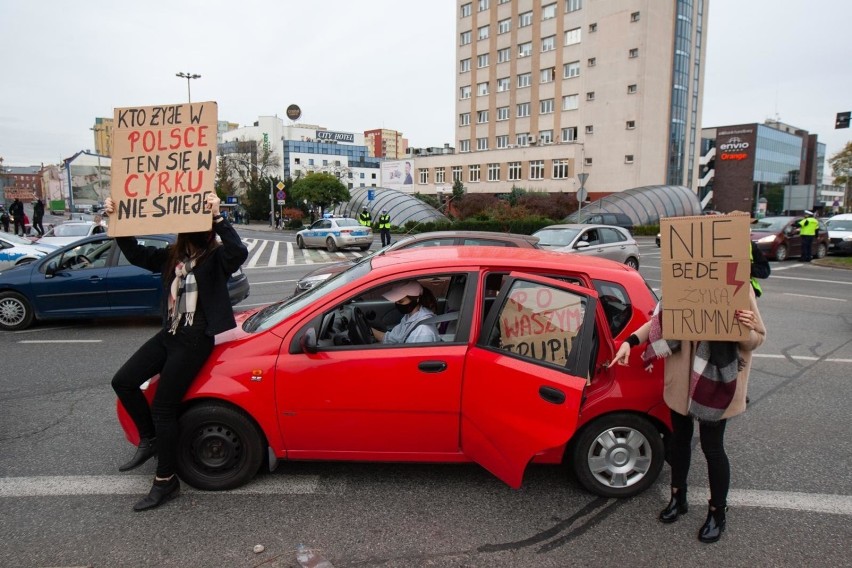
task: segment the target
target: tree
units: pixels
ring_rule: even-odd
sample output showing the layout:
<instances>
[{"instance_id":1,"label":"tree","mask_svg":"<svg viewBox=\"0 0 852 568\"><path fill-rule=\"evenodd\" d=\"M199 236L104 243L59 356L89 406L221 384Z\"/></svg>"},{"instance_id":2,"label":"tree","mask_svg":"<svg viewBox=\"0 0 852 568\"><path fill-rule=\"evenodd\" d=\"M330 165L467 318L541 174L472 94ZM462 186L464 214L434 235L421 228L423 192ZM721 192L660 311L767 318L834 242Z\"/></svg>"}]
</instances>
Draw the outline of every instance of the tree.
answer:
<instances>
[{"instance_id":1,"label":"tree","mask_svg":"<svg viewBox=\"0 0 852 568\"><path fill-rule=\"evenodd\" d=\"M458 206L464 197L466 190L462 182L457 179L454 183L452 187L452 200L455 206Z\"/></svg>"},{"instance_id":2,"label":"tree","mask_svg":"<svg viewBox=\"0 0 852 568\"><path fill-rule=\"evenodd\" d=\"M437 209L440 209L440 203L438 198L434 196L417 192L413 194L413 198L414 197L427 204Z\"/></svg>"},{"instance_id":3,"label":"tree","mask_svg":"<svg viewBox=\"0 0 852 568\"><path fill-rule=\"evenodd\" d=\"M306 201L313 206L319 207L321 213L339 203L350 200L349 190L335 175L327 173L309 173L304 177L299 179L294 182L291 189L292 198L297 202Z\"/></svg>"}]
</instances>

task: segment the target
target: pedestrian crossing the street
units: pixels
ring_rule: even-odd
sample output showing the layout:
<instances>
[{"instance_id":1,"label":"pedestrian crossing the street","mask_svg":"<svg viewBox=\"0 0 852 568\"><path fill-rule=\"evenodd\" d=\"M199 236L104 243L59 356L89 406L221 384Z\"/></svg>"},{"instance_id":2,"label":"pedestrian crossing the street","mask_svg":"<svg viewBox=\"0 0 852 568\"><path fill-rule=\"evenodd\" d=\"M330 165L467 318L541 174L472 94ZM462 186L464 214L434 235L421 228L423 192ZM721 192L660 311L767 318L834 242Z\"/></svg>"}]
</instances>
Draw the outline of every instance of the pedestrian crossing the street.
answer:
<instances>
[{"instance_id":1,"label":"pedestrian crossing the street","mask_svg":"<svg viewBox=\"0 0 852 568\"><path fill-rule=\"evenodd\" d=\"M274 240L250 238L242 238L249 251L248 260L243 264L243 269L266 268L281 266L320 264L338 262L350 260L356 260L365 256L369 252L353 251L339 251L331 253L323 249L300 249L293 243Z\"/></svg>"}]
</instances>

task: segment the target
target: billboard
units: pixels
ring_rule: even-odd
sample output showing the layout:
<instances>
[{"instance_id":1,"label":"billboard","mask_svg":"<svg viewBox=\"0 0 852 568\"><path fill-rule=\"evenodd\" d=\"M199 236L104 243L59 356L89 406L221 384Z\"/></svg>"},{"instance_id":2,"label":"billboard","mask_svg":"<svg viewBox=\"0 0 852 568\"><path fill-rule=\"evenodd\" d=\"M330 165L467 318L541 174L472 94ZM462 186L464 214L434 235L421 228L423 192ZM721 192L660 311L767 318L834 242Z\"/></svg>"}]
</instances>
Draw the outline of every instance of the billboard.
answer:
<instances>
[{"instance_id":1,"label":"billboard","mask_svg":"<svg viewBox=\"0 0 852 568\"><path fill-rule=\"evenodd\" d=\"M726 212L737 210L754 210L754 186L755 154L757 138L756 125L741 125L717 129L716 141L715 171L713 180L714 202L716 209Z\"/></svg>"},{"instance_id":2,"label":"billboard","mask_svg":"<svg viewBox=\"0 0 852 568\"><path fill-rule=\"evenodd\" d=\"M53 194L54 189L47 187L45 197L51 202L65 197L69 199L68 207L74 211L91 210L95 205L103 203L106 197L110 196L111 172L111 158L85 152L81 152L65 161L65 169L59 181L61 186L57 194Z\"/></svg>"},{"instance_id":3,"label":"billboard","mask_svg":"<svg viewBox=\"0 0 852 568\"><path fill-rule=\"evenodd\" d=\"M408 192L414 192L413 182L414 166L413 160L400 160L398 161L385 161L381 163L381 186L387 188Z\"/></svg>"}]
</instances>

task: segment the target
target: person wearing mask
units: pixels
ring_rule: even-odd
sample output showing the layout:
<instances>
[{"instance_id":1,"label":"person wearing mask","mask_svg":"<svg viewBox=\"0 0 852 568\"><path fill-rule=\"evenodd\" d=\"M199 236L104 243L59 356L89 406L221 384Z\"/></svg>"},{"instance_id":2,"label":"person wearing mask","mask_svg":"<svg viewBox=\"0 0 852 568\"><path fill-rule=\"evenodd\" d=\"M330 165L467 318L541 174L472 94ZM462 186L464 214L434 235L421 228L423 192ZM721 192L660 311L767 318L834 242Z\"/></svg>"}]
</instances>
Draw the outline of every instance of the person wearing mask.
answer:
<instances>
[{"instance_id":1,"label":"person wearing mask","mask_svg":"<svg viewBox=\"0 0 852 568\"><path fill-rule=\"evenodd\" d=\"M651 319L633 333L620 346L611 364L627 365L632 348L648 342L642 357L644 363L649 366L655 359L664 358L664 399L670 411L673 428L671 450L671 500L658 516L662 523L674 523L679 516L688 512L687 497L687 478L690 465L694 420L698 419L701 447L707 461L710 490L710 497L707 517L698 534L698 539L706 544L718 541L726 526L727 496L730 483L730 465L724 446L724 435L728 419L745 411L748 382L752 352L765 341L766 331L758 309L754 290L750 287L750 306L748 310L737 310L735 316L740 325L748 329L748 337L736 342L710 341L666 341L663 337L661 303L657 306ZM699 384L704 386L723 386L717 389L697 388Z\"/></svg>"},{"instance_id":2,"label":"person wearing mask","mask_svg":"<svg viewBox=\"0 0 852 568\"><path fill-rule=\"evenodd\" d=\"M156 454L158 459L153 485L148 495L134 505L134 511L142 511L156 507L179 494L180 485L175 468L178 449L178 415L183 397L213 349L215 336L236 326L227 285L230 275L240 267L249 255L247 249L234 229L220 214L220 199L213 193L208 193L206 201L212 216L212 229L204 231L179 233L175 243L164 249L143 246L133 237L117 237L116 242L130 263L154 272L161 272L164 289L162 309L163 320L161 329L129 358L113 377L112 386L137 428L140 436L140 443L132 459L118 468L127 472L141 465ZM160 375L157 391L150 408L139 386L156 374ZM115 208L111 198L105 201L105 211L111 215Z\"/></svg>"},{"instance_id":3,"label":"person wearing mask","mask_svg":"<svg viewBox=\"0 0 852 568\"><path fill-rule=\"evenodd\" d=\"M15 198L9 208L9 212L13 219L14 226L13 231L15 235L21 236L25 236L25 219L23 203L17 198Z\"/></svg>"},{"instance_id":4,"label":"person wearing mask","mask_svg":"<svg viewBox=\"0 0 852 568\"><path fill-rule=\"evenodd\" d=\"M805 210L805 217L794 224L794 226L798 226L800 230L801 244L801 255L800 260L803 262L811 262L812 258L812 249L814 237L818 234L819 228L819 223L813 216L813 211Z\"/></svg>"},{"instance_id":5,"label":"person wearing mask","mask_svg":"<svg viewBox=\"0 0 852 568\"><path fill-rule=\"evenodd\" d=\"M370 213L368 210L367 206L364 206L359 216L358 220L361 225L366 227L370 227L372 223L372 218Z\"/></svg>"},{"instance_id":6,"label":"person wearing mask","mask_svg":"<svg viewBox=\"0 0 852 568\"><path fill-rule=\"evenodd\" d=\"M390 229L391 226L390 217L386 209L382 209L381 214L378 221L380 231L382 247L384 247L391 244Z\"/></svg>"},{"instance_id":7,"label":"person wearing mask","mask_svg":"<svg viewBox=\"0 0 852 568\"><path fill-rule=\"evenodd\" d=\"M394 302L397 309L403 316L399 323L390 330L385 332L373 328L372 332L377 341L386 344L439 342L440 338L437 328L432 324L416 325L420 322L435 315L436 303L431 292L423 288L417 281L409 281L395 286L382 296L389 301Z\"/></svg>"},{"instance_id":8,"label":"person wearing mask","mask_svg":"<svg viewBox=\"0 0 852 568\"><path fill-rule=\"evenodd\" d=\"M3 227L3 231L9 233L10 219L9 213L6 210L6 209L0 206L0 223Z\"/></svg>"},{"instance_id":9,"label":"person wearing mask","mask_svg":"<svg viewBox=\"0 0 852 568\"><path fill-rule=\"evenodd\" d=\"M45 231L43 225L43 218L45 213L45 209L43 201L39 198L34 202L33 209L33 223L32 227L36 230L38 237L44 235Z\"/></svg>"}]
</instances>

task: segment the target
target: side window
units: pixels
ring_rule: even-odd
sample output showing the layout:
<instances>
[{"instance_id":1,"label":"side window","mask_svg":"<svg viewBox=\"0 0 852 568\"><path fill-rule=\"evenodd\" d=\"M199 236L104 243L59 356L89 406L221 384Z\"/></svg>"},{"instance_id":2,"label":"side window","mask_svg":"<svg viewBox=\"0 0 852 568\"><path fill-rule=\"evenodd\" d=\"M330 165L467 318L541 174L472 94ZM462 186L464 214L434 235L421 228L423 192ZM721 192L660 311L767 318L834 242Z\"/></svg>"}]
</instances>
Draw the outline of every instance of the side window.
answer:
<instances>
[{"instance_id":1,"label":"side window","mask_svg":"<svg viewBox=\"0 0 852 568\"><path fill-rule=\"evenodd\" d=\"M446 237L442 238L420 241L400 248L418 248L436 246L450 246L454 245L454 237Z\"/></svg>"},{"instance_id":2,"label":"side window","mask_svg":"<svg viewBox=\"0 0 852 568\"><path fill-rule=\"evenodd\" d=\"M597 245L601 244L598 231L597 229L591 229L586 231L581 235L580 240L587 242L591 246Z\"/></svg>"},{"instance_id":3,"label":"side window","mask_svg":"<svg viewBox=\"0 0 852 568\"><path fill-rule=\"evenodd\" d=\"M511 286L505 299L499 300L499 310L491 328L487 332L487 346L506 352L512 356L538 363L546 363L561 367L568 365L578 335L583 325L588 298L568 291L538 283L516 280Z\"/></svg>"},{"instance_id":4,"label":"side window","mask_svg":"<svg viewBox=\"0 0 852 568\"><path fill-rule=\"evenodd\" d=\"M511 247L515 245L502 241L493 240L489 239L477 238L464 238L463 241L463 245L470 246L484 246L507 247Z\"/></svg>"},{"instance_id":5,"label":"side window","mask_svg":"<svg viewBox=\"0 0 852 568\"><path fill-rule=\"evenodd\" d=\"M608 244L621 242L626 241L626 237L619 231L614 229L600 229L601 239L603 243Z\"/></svg>"},{"instance_id":6,"label":"side window","mask_svg":"<svg viewBox=\"0 0 852 568\"><path fill-rule=\"evenodd\" d=\"M108 239L104 239L80 244L64 252L57 260L57 266L59 270L68 270L75 271L96 268L105 266L108 260L112 245L112 241Z\"/></svg>"},{"instance_id":7,"label":"side window","mask_svg":"<svg viewBox=\"0 0 852 568\"><path fill-rule=\"evenodd\" d=\"M629 296L624 288L620 285L616 283L594 280L594 286L599 295L599 299L604 311L612 337L615 338L624 329L631 318L632 314L632 307Z\"/></svg>"},{"instance_id":8,"label":"side window","mask_svg":"<svg viewBox=\"0 0 852 568\"><path fill-rule=\"evenodd\" d=\"M148 238L137 238L137 242L142 246L151 247L158 249L166 248L169 244L169 242L165 240L147 237ZM118 266L126 266L131 264L119 249L120 254L118 262Z\"/></svg>"}]
</instances>

